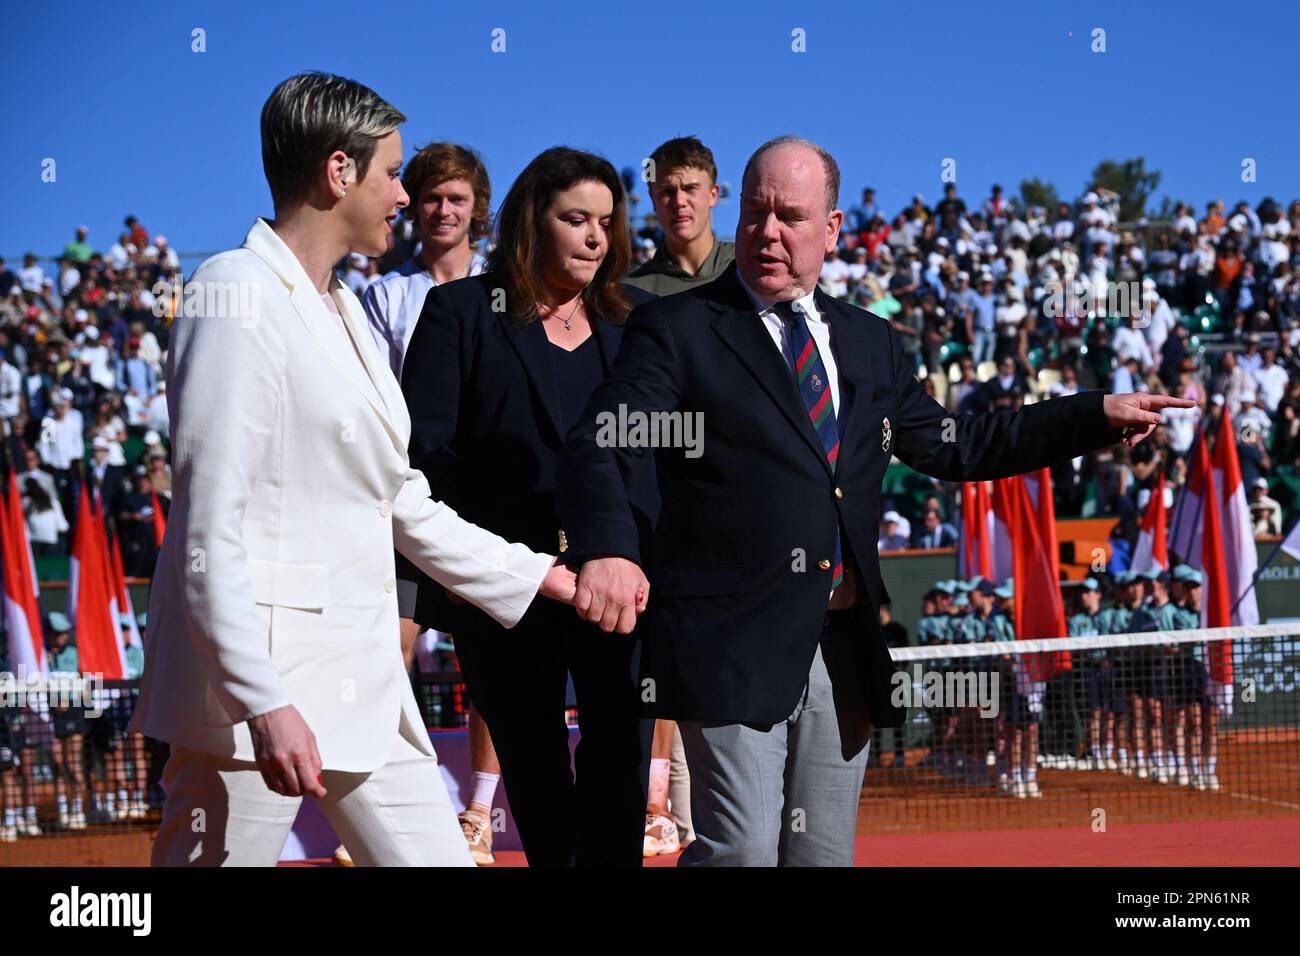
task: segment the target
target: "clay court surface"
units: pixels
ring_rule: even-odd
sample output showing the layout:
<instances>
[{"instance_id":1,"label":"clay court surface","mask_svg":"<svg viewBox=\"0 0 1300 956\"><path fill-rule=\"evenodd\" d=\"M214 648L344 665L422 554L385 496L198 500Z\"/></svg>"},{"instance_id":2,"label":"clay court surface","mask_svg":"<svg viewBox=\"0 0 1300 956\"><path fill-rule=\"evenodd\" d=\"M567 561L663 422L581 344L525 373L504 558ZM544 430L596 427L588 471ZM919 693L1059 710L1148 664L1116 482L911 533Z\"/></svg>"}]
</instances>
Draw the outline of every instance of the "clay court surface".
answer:
<instances>
[{"instance_id":1,"label":"clay court surface","mask_svg":"<svg viewBox=\"0 0 1300 956\"><path fill-rule=\"evenodd\" d=\"M868 771L859 818L856 854L858 866L996 866L1000 865L1121 866L1295 866L1300 865L1300 730L1273 728L1224 732L1220 743L1219 774L1223 787L1217 794L1103 771L1041 770L1038 777L1043 796L1038 799L1017 799L1001 795L991 785L958 784L919 766L927 750L909 750L905 767L886 766ZM147 864L153 823L93 826L81 833L60 832L0 845L0 866L137 866ZM502 852L498 866L525 866L522 852ZM48 830L54 807L52 790L45 795L41 824ZM650 866L674 865L675 855L647 861ZM326 861L302 861L307 865L331 865Z\"/></svg>"}]
</instances>

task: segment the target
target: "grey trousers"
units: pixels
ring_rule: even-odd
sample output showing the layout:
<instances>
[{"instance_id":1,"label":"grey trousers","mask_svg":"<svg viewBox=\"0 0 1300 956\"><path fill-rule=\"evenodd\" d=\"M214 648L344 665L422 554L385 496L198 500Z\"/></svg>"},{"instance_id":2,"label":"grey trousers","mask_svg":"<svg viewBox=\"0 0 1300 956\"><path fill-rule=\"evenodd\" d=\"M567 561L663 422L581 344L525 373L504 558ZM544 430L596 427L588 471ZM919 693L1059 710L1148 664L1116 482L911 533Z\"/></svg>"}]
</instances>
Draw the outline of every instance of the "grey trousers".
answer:
<instances>
[{"instance_id":1,"label":"grey trousers","mask_svg":"<svg viewBox=\"0 0 1300 956\"><path fill-rule=\"evenodd\" d=\"M852 866L858 808L869 748L871 727L865 686L864 635L836 623L824 629L804 691L790 716L767 729L746 724L683 720L678 722L690 771L692 820L696 839L680 856L678 866Z\"/></svg>"}]
</instances>

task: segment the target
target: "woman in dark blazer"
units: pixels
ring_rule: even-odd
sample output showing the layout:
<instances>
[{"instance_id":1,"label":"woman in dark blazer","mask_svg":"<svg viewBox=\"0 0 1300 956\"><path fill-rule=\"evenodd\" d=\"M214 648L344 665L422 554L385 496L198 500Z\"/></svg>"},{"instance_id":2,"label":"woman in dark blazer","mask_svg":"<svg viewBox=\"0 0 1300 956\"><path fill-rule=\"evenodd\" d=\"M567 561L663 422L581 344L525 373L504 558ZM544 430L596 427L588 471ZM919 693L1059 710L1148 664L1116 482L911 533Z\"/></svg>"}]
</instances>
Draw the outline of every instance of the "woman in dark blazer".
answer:
<instances>
[{"instance_id":1,"label":"woman in dark blazer","mask_svg":"<svg viewBox=\"0 0 1300 956\"><path fill-rule=\"evenodd\" d=\"M408 349L401 382L412 420L410 463L425 473L437 497L456 509L463 518L523 544L565 551L567 544L555 502L557 467L565 436L614 361L632 299L618 280L627 272L630 256L625 197L619 176L606 159L560 146L537 156L515 181L497 216L497 243L484 273L431 289ZM415 618L420 625L452 632L469 696L486 721L500 759L503 781L530 865L640 864L645 807L640 775L639 692L633 675L634 637L605 631L564 608L535 607L509 632L470 605L453 605L443 588L427 578L420 581ZM575 687L581 735L572 772L565 711L567 675ZM657 501L652 470L637 484L644 490L638 520L647 543Z\"/></svg>"}]
</instances>

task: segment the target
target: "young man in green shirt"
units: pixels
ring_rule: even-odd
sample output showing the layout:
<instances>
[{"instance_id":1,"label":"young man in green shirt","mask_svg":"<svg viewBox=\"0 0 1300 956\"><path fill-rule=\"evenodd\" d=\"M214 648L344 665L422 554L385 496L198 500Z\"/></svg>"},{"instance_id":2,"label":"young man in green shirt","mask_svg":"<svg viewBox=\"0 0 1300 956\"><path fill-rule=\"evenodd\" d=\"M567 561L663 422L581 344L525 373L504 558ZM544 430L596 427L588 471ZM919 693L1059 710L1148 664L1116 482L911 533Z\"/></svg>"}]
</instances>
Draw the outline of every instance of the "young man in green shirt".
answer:
<instances>
[{"instance_id":1,"label":"young man in green shirt","mask_svg":"<svg viewBox=\"0 0 1300 956\"><path fill-rule=\"evenodd\" d=\"M734 243L718 241L712 230L712 210L718 203L720 189L717 183L717 169L712 152L693 136L671 139L651 152L647 186L656 216L664 233L664 243L650 260L629 273L623 282L656 296L668 295L714 280L735 260Z\"/></svg>"}]
</instances>

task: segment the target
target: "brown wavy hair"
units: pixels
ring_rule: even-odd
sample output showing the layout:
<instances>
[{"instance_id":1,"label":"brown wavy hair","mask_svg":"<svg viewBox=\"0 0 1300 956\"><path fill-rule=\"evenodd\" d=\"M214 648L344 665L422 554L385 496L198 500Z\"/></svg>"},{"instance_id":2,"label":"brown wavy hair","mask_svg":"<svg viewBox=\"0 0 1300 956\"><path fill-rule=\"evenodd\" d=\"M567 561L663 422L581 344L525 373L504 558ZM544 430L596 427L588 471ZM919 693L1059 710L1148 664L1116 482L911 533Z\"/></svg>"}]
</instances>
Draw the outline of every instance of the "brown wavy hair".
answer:
<instances>
[{"instance_id":1,"label":"brown wavy hair","mask_svg":"<svg viewBox=\"0 0 1300 956\"><path fill-rule=\"evenodd\" d=\"M535 320L543 285L537 270L543 217L557 194L581 182L596 181L610 189L613 201L608 251L591 283L580 293L586 308L603 319L621 325L632 307L619 282L628 271L631 259L625 192L619 174L607 160L595 154L566 147L552 147L532 160L512 185L496 217L496 243L489 256L488 267L504 288L507 313L521 325Z\"/></svg>"},{"instance_id":2,"label":"brown wavy hair","mask_svg":"<svg viewBox=\"0 0 1300 956\"><path fill-rule=\"evenodd\" d=\"M422 146L407 164L403 174L403 187L410 197L410 204L403 210L405 217L418 224L419 193L427 186L436 186L453 179L465 179L470 185L474 196L469 235L472 244L490 234L491 221L490 214L491 190L489 177L480 156L471 148L451 143L435 142Z\"/></svg>"}]
</instances>

